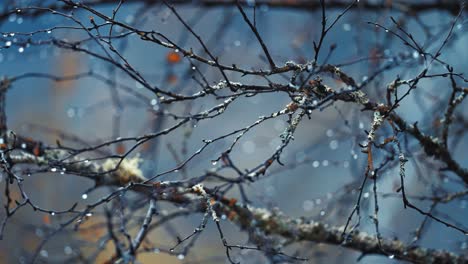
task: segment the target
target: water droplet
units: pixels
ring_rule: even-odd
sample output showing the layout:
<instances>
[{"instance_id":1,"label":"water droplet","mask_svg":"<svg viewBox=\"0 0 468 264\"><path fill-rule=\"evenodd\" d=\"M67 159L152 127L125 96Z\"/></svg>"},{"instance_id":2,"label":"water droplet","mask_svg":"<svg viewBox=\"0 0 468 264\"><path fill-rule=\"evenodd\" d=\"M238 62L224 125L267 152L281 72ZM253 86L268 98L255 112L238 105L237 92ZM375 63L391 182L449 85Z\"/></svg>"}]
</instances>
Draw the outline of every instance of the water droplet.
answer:
<instances>
[{"instance_id":1,"label":"water droplet","mask_svg":"<svg viewBox=\"0 0 468 264\"><path fill-rule=\"evenodd\" d=\"M84 200L85 200L89 197L88 196L85 192L84 195L83 193L81 198Z\"/></svg>"},{"instance_id":2,"label":"water droplet","mask_svg":"<svg viewBox=\"0 0 468 264\"><path fill-rule=\"evenodd\" d=\"M152 99L150 103L150 104L154 106L155 105L157 104L157 100L156 99Z\"/></svg>"},{"instance_id":3,"label":"water droplet","mask_svg":"<svg viewBox=\"0 0 468 264\"><path fill-rule=\"evenodd\" d=\"M51 34L53 32L51 30L47 30L46 32L47 34Z\"/></svg>"},{"instance_id":4,"label":"water droplet","mask_svg":"<svg viewBox=\"0 0 468 264\"><path fill-rule=\"evenodd\" d=\"M20 47L19 49L18 47L18 52L21 53L25 52L24 51L24 47Z\"/></svg>"},{"instance_id":5,"label":"water droplet","mask_svg":"<svg viewBox=\"0 0 468 264\"><path fill-rule=\"evenodd\" d=\"M92 213L87 213L86 215L87 217L91 217L92 215Z\"/></svg>"},{"instance_id":6,"label":"water droplet","mask_svg":"<svg viewBox=\"0 0 468 264\"><path fill-rule=\"evenodd\" d=\"M326 132L327 137L332 137L334 135L334 131L332 129L328 129Z\"/></svg>"},{"instance_id":7,"label":"water droplet","mask_svg":"<svg viewBox=\"0 0 468 264\"><path fill-rule=\"evenodd\" d=\"M394 259L395 255L389 255L388 258L390 259Z\"/></svg>"},{"instance_id":8,"label":"water droplet","mask_svg":"<svg viewBox=\"0 0 468 264\"><path fill-rule=\"evenodd\" d=\"M73 118L75 115L75 109L73 108L69 108L67 111L67 115L69 118Z\"/></svg>"},{"instance_id":9,"label":"water droplet","mask_svg":"<svg viewBox=\"0 0 468 264\"><path fill-rule=\"evenodd\" d=\"M320 163L319 161L314 161L312 164L313 167L315 168L319 167Z\"/></svg>"},{"instance_id":10,"label":"water droplet","mask_svg":"<svg viewBox=\"0 0 468 264\"><path fill-rule=\"evenodd\" d=\"M185 256L184 254L180 254L176 257L180 260L182 260L186 257Z\"/></svg>"},{"instance_id":11,"label":"water droplet","mask_svg":"<svg viewBox=\"0 0 468 264\"><path fill-rule=\"evenodd\" d=\"M320 216L324 216L325 215L325 211L323 210L321 211L320 212Z\"/></svg>"},{"instance_id":12,"label":"water droplet","mask_svg":"<svg viewBox=\"0 0 468 264\"><path fill-rule=\"evenodd\" d=\"M73 253L73 251L71 247L69 246L65 246L64 249L64 253L67 255L69 255Z\"/></svg>"},{"instance_id":13,"label":"water droplet","mask_svg":"<svg viewBox=\"0 0 468 264\"><path fill-rule=\"evenodd\" d=\"M21 146L22 149L26 149L27 145L24 143L22 143Z\"/></svg>"},{"instance_id":14,"label":"water droplet","mask_svg":"<svg viewBox=\"0 0 468 264\"><path fill-rule=\"evenodd\" d=\"M322 163L323 166L325 167L329 165L329 161L327 160L323 160Z\"/></svg>"},{"instance_id":15,"label":"water droplet","mask_svg":"<svg viewBox=\"0 0 468 264\"><path fill-rule=\"evenodd\" d=\"M50 171L52 172L56 172L57 170L57 168L51 168Z\"/></svg>"},{"instance_id":16,"label":"water droplet","mask_svg":"<svg viewBox=\"0 0 468 264\"><path fill-rule=\"evenodd\" d=\"M363 196L366 200L368 198L370 194L367 192L363 194Z\"/></svg>"},{"instance_id":17,"label":"water droplet","mask_svg":"<svg viewBox=\"0 0 468 264\"><path fill-rule=\"evenodd\" d=\"M332 150L336 150L338 147L338 141L336 140L332 140L331 142L330 140L329 146Z\"/></svg>"},{"instance_id":18,"label":"water droplet","mask_svg":"<svg viewBox=\"0 0 468 264\"><path fill-rule=\"evenodd\" d=\"M350 31L351 29L351 25L349 23L345 23L344 25L343 23L343 30L346 31Z\"/></svg>"},{"instance_id":19,"label":"water droplet","mask_svg":"<svg viewBox=\"0 0 468 264\"><path fill-rule=\"evenodd\" d=\"M12 42L11 41L7 41L5 44L6 47L10 47L12 44Z\"/></svg>"},{"instance_id":20,"label":"water droplet","mask_svg":"<svg viewBox=\"0 0 468 264\"><path fill-rule=\"evenodd\" d=\"M41 250L40 253L41 256L45 258L49 257L48 256L48 252L45 250Z\"/></svg>"},{"instance_id":21,"label":"water droplet","mask_svg":"<svg viewBox=\"0 0 468 264\"><path fill-rule=\"evenodd\" d=\"M387 33L390 31L387 29L384 31Z\"/></svg>"},{"instance_id":22,"label":"water droplet","mask_svg":"<svg viewBox=\"0 0 468 264\"><path fill-rule=\"evenodd\" d=\"M52 216L55 216L55 212L50 212L51 217Z\"/></svg>"},{"instance_id":23,"label":"water droplet","mask_svg":"<svg viewBox=\"0 0 468 264\"><path fill-rule=\"evenodd\" d=\"M239 40L235 40L237 41L234 41L234 45L237 47L238 47L242 44L241 43Z\"/></svg>"},{"instance_id":24,"label":"water droplet","mask_svg":"<svg viewBox=\"0 0 468 264\"><path fill-rule=\"evenodd\" d=\"M416 51L415 50L412 54L412 57L415 59L419 58L420 54Z\"/></svg>"},{"instance_id":25,"label":"water droplet","mask_svg":"<svg viewBox=\"0 0 468 264\"><path fill-rule=\"evenodd\" d=\"M210 162L212 163L211 164L214 166L218 163L216 162L218 161L214 160Z\"/></svg>"},{"instance_id":26,"label":"water droplet","mask_svg":"<svg viewBox=\"0 0 468 264\"><path fill-rule=\"evenodd\" d=\"M17 17L16 14L12 14L8 17L8 21L10 22L14 22L15 21Z\"/></svg>"},{"instance_id":27,"label":"water droplet","mask_svg":"<svg viewBox=\"0 0 468 264\"><path fill-rule=\"evenodd\" d=\"M194 66L191 67L192 70L196 70L196 67Z\"/></svg>"}]
</instances>

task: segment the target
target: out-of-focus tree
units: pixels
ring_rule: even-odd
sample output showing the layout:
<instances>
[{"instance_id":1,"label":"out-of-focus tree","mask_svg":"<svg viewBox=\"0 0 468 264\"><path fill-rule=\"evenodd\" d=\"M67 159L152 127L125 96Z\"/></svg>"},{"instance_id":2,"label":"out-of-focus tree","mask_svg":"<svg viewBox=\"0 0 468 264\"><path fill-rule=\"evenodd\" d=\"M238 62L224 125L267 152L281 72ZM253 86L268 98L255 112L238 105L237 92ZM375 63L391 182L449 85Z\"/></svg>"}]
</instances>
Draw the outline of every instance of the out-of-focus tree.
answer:
<instances>
[{"instance_id":1,"label":"out-of-focus tree","mask_svg":"<svg viewBox=\"0 0 468 264\"><path fill-rule=\"evenodd\" d=\"M345 263L356 262L468 263L467 245L468 161L466 157L468 122L466 69L468 65L465 3L461 1L271 0L234 1L226 0L173 1L139 0L27 0L8 0L1 5L0 75L0 143L2 203L0 230L0 258L7 263L148 263L158 262L211 263Z\"/></svg>"}]
</instances>

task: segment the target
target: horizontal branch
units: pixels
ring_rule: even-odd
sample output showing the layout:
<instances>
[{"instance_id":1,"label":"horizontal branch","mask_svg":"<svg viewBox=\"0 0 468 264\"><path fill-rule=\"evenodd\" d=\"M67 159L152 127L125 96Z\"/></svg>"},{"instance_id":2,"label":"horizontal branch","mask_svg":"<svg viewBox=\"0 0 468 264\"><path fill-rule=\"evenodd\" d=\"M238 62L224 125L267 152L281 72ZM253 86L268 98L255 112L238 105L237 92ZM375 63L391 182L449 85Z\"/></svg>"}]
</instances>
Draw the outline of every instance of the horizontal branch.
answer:
<instances>
[{"instance_id":1,"label":"horizontal branch","mask_svg":"<svg viewBox=\"0 0 468 264\"><path fill-rule=\"evenodd\" d=\"M205 188L206 192L216 203L213 207L217 214L225 214L229 220L243 229L257 228L267 234L273 234L281 236L295 242L307 241L344 247L367 254L373 254L382 255L397 259L405 260L417 263L466 263L468 258L447 251L429 249L412 245L407 245L401 241L392 239L382 239L378 240L376 236L363 232L355 231L343 237L344 226L336 227L319 222L305 220L301 218L297 219L288 217L278 210L270 210L237 203L236 200L217 195L215 191ZM200 198L193 186L198 183L194 180L202 180L206 177L193 178L187 181L167 181L143 184L143 177L140 173L136 162L131 166L124 160L118 169L105 173L109 162L105 160L100 162L93 161L81 162L69 162L68 170L73 176L73 171L79 171L94 174L94 177L87 177L102 185L120 186L141 193L152 196L158 200L170 202L176 204L196 204L199 212L205 212L206 201ZM55 159L49 161L50 157L60 158L63 152L56 150L46 150L44 156L39 157L23 152L10 156L10 162L17 164L21 163L52 166Z\"/></svg>"}]
</instances>

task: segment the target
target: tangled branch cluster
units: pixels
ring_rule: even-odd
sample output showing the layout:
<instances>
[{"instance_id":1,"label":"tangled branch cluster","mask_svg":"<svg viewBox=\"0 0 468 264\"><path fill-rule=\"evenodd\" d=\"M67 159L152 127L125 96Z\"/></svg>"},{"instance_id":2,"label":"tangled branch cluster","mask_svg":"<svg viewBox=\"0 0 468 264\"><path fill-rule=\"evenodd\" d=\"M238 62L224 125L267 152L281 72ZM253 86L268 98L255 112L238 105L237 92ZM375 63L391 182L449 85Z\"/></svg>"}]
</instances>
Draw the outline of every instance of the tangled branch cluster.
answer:
<instances>
[{"instance_id":1,"label":"tangled branch cluster","mask_svg":"<svg viewBox=\"0 0 468 264\"><path fill-rule=\"evenodd\" d=\"M357 260L371 255L417 263L468 263L467 246L466 204L468 197L468 162L462 149L467 147L467 79L452 53L466 42L466 11L464 1L245 1L203 0L199 1L97 0L62 0L58 1L6 1L1 12L0 67L5 68L6 60L18 60L30 50L59 49L61 56L76 55L91 60L88 69L61 73L31 70L25 61L20 72L4 74L0 83L0 151L3 190L0 236L5 249L18 248L21 240L7 231L19 225L25 233L35 233L40 239L33 246L14 254L5 254L5 259L29 263L52 262L74 262L139 263L147 255L155 256L168 255L192 263L222 262L239 263L300 263L319 257L321 251L332 256L335 248L346 248L361 253ZM64 127L56 129L26 121L12 121L6 107L14 98L7 96L28 81L45 80L54 85L62 83L109 88L105 98L86 110L111 121L111 136L90 139ZM268 200L263 184L281 176L298 174L298 168L325 168L317 173L342 183L322 199L319 194L310 193L302 208L310 215L297 217ZM298 31L292 45L297 55L282 54L274 47L285 41L279 30L267 39L262 20L269 11L313 14L310 25ZM397 219L411 213L418 227L399 231L411 234L411 238L391 236L385 226L393 216ZM224 47L223 40L233 28L248 36L245 53ZM69 207L59 210L36 198L44 194L33 178L43 182ZM448 230L461 247L441 243L426 248L422 242L433 235L434 229ZM73 199L56 183L65 177L81 188L77 175L93 185L79 190L82 199ZM350 31L353 26L366 31L357 35L357 52L335 34L338 30ZM204 234L215 238L223 252L198 253ZM260 151L249 138L262 133L274 138L268 151ZM340 144L352 158L326 158L324 147L336 151ZM51 21L22 30L9 28L9 23L28 23L52 17ZM217 12L221 22L203 27L197 25L208 12ZM122 113L142 109L151 116L128 121ZM246 101L263 99L264 106L257 107L265 114L259 116L246 106ZM152 60L163 58L166 64L154 74L148 68ZM333 138L325 145L317 128L321 122L330 126L324 138ZM279 199L289 204L287 187L276 186ZM161 28L167 19L172 29L182 31L178 38ZM463 205L459 216L439 207ZM361 20L359 12L378 14L378 19ZM56 253L50 244L68 243L62 253ZM148 50L143 58L135 58L135 47ZM399 209L392 211L386 199L397 200ZM304 177L292 181L298 186L311 176L309 170ZM358 50L372 37L370 52ZM83 110L68 109L67 116L81 115ZM243 59L250 52L260 54L256 64L253 58ZM423 19L444 16L437 25ZM188 232L178 224L181 218L187 218ZM267 127L275 122L281 131L277 133ZM337 114L333 122L326 121L330 113ZM93 131L103 126L96 124L85 128ZM253 252L255 261L242 257ZM21 96L26 96L34 87L27 87ZM323 184L329 180L316 179L313 184ZM140 133L133 125L145 124ZM364 67L368 74L358 77ZM200 129L203 139L195 138ZM234 227L241 235L228 231ZM337 168L338 173L329 171L329 167ZM36 216L41 222L29 220ZM317 156L314 149L324 152Z\"/></svg>"}]
</instances>

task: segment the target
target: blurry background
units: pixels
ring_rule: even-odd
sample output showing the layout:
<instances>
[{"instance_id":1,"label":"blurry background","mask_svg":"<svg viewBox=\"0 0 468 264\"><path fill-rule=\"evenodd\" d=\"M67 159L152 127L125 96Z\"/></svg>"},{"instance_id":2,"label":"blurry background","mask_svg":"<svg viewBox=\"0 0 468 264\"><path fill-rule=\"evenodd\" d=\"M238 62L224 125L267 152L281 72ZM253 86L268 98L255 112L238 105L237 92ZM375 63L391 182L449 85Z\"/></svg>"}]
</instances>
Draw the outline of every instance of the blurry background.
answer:
<instances>
[{"instance_id":1,"label":"blurry background","mask_svg":"<svg viewBox=\"0 0 468 264\"><path fill-rule=\"evenodd\" d=\"M7 94L6 105L9 130L54 145L57 139L75 147L84 145L64 138L63 134L77 136L91 145L119 137L136 136L161 130L177 122L155 114L162 109L176 114L197 113L222 102L210 96L190 102L177 102L168 106L159 104L154 95L110 65L87 55L62 49L39 42L54 39L79 40L87 37L82 30L61 29L54 27L77 25L68 19L49 13L33 18L23 16L21 12L3 17L1 27L0 75L8 77L34 72L66 76L91 71L128 86L124 89L89 77L63 82L55 82L42 78L28 78L15 82ZM367 156L360 151L359 143L366 139L365 130L370 130L372 112L363 112L354 104L335 103L321 111L314 112L300 124L294 140L282 154L283 168L276 163L267 175L244 189L255 207L276 207L292 217L308 217L333 225L343 225L354 206L365 169ZM399 76L403 79L413 78L425 67L421 57L385 31L367 23L372 22L394 29L390 16L405 23L405 28L421 43L427 43L427 52L434 52L441 44L454 16L447 11L429 10L412 16L390 9L371 11L357 7L348 12L328 34L318 61L323 61L332 44L337 45L328 62L332 64L344 64L366 59L340 68L359 82L365 81L378 70L399 60L399 66L385 71L363 89L372 100L384 102L386 85ZM177 152L181 160L190 156L203 145L202 140L214 138L254 123L259 117L283 109L291 100L282 92L243 98L235 102L219 117L190 124L139 148L132 155L139 153L144 159L144 174L148 177L172 168L179 163L171 152ZM256 39L235 6L208 8L196 4L175 6L181 15L202 38L221 63L228 65L235 64L242 68L267 68L268 64ZM313 44L320 36L320 10L309 10L278 8L260 5L255 10L256 26L278 66L290 61L304 63L314 58ZM126 59L152 84L162 89L189 94L199 91L198 85L191 78L197 66L211 84L223 79L218 70L195 62L193 66L180 54L141 39L133 34L114 42ZM82 209L88 202L97 200L110 190L104 188L91 192L85 201L81 195L92 186L92 182L76 176L54 173L33 173L24 183L31 198L40 206L53 210L65 210L77 200ZM0 263L15 263L25 261L51 229L62 221L61 217L33 212L30 208L23 208L7 225L5 236L0 243ZM161 4L125 3L116 15L116 19L142 29L158 31L182 47L202 53L199 43L187 31L168 8ZM434 121L443 116L444 104L450 94L450 81L447 77L421 81L417 88L396 111L410 123L417 121L422 130L434 135ZM252 168L267 159L281 143L280 135L286 127L286 117L280 117L264 123L246 134L232 151L232 160L242 169ZM419 159L428 160L417 143L408 138L407 193L416 196L431 196L435 189L428 181L447 192L466 190L450 172L438 172L439 162L430 160L435 169L418 165ZM105 235L105 229L91 229L91 231L63 232L48 242L40 253L40 262L58 262L74 254L91 255L99 245L108 248L97 255L96 263L101 263L112 254L112 246L99 244L99 237ZM379 217L382 236L389 238L397 237L409 244L414 237L412 233L424 218L414 210L404 210L401 198L397 196L379 197L380 206ZM214 226L211 222L187 256L154 253L141 254L140 261L148 263L225 263L224 249ZM467 239L460 233L430 220L418 245L467 253ZM311 260L307 263L351 263L360 253L333 246L303 243L288 250ZM197 176L220 165L212 163L231 143L234 137L230 137L209 147L189 163L186 170L164 176L161 181ZM468 58L467 47L466 19L462 16L454 28L453 36L443 51L442 59L450 63L457 72L466 72ZM201 213L170 222L150 235L156 246L167 250L177 242L175 233L183 237L191 233L201 220ZM467 228L467 197L436 206L436 215ZM398 162L380 176L379 194L395 193L400 181ZM375 234L372 219L367 216L373 214L372 185L364 187L361 230ZM462 166L468 167L466 135L451 147L452 154ZM222 224L229 242L233 244L245 244L246 236L226 220ZM266 261L259 252L243 250L234 256L243 263L262 263ZM230 81L266 85L267 81L263 78L227 72ZM0 8L5 12L19 6L27 6L38 1L6 1ZM396 263L393 259L367 255L361 263ZM76 8L73 15L87 26L91 26L88 12ZM117 3L95 7L99 11L111 16ZM292 76L288 73L271 77L271 81L286 84ZM325 75L324 83L338 90L345 85ZM102 213L98 209L84 226L102 222ZM127 150L131 144L112 145L109 150L119 153ZM331 22L343 9L331 9L326 12ZM387 127L376 133L381 140L390 135L391 130ZM413 201L427 211L430 202ZM86 47L101 52L94 42L86 42ZM179 209L165 205L159 209L171 212ZM467 110L466 101L458 108L459 114ZM253 16L253 7L244 7L248 15ZM45 31L31 35L21 34L38 30ZM382 155L376 154L376 164L382 161ZM145 211L135 211L134 216L143 216ZM56 1L41 1L42 7ZM235 189L229 197L240 197ZM430 31L433 38L427 38L426 30ZM123 29L115 27L116 34ZM94 17L98 24L104 22Z\"/></svg>"}]
</instances>

